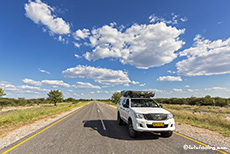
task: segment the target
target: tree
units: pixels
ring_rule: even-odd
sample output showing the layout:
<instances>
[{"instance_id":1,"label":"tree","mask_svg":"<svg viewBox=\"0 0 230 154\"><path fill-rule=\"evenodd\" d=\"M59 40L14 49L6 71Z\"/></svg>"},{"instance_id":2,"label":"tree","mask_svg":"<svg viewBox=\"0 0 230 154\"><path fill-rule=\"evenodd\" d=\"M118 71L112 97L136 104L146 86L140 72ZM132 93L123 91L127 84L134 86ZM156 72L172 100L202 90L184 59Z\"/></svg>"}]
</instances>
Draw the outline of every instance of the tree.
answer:
<instances>
[{"instance_id":1,"label":"tree","mask_svg":"<svg viewBox=\"0 0 230 154\"><path fill-rule=\"evenodd\" d=\"M47 94L48 96L48 100L51 100L49 101L54 102L54 106L56 106L56 103L63 100L63 95L61 91L57 90L52 90Z\"/></svg>"},{"instance_id":2,"label":"tree","mask_svg":"<svg viewBox=\"0 0 230 154\"><path fill-rule=\"evenodd\" d=\"M0 88L0 97L4 96L5 95L6 95L4 92L2 88Z\"/></svg>"},{"instance_id":3,"label":"tree","mask_svg":"<svg viewBox=\"0 0 230 154\"><path fill-rule=\"evenodd\" d=\"M213 100L210 95L206 95L203 100L203 104L201 105L213 105L213 103L214 105Z\"/></svg>"},{"instance_id":4,"label":"tree","mask_svg":"<svg viewBox=\"0 0 230 154\"><path fill-rule=\"evenodd\" d=\"M228 105L228 101L229 100L218 97L216 97L215 100L215 105L218 106L223 107Z\"/></svg>"},{"instance_id":5,"label":"tree","mask_svg":"<svg viewBox=\"0 0 230 154\"><path fill-rule=\"evenodd\" d=\"M6 95L3 90L4 89L0 88L0 97L4 96L5 95ZM0 102L2 109L5 102L4 101L0 101Z\"/></svg>"},{"instance_id":6,"label":"tree","mask_svg":"<svg viewBox=\"0 0 230 154\"><path fill-rule=\"evenodd\" d=\"M117 92L113 93L113 94L111 98L111 101L116 104L117 104L122 95L121 94L120 92Z\"/></svg>"},{"instance_id":7,"label":"tree","mask_svg":"<svg viewBox=\"0 0 230 154\"><path fill-rule=\"evenodd\" d=\"M21 97L19 97L16 102L18 104L16 105L23 106L25 105L29 102L23 97L19 98Z\"/></svg>"}]
</instances>

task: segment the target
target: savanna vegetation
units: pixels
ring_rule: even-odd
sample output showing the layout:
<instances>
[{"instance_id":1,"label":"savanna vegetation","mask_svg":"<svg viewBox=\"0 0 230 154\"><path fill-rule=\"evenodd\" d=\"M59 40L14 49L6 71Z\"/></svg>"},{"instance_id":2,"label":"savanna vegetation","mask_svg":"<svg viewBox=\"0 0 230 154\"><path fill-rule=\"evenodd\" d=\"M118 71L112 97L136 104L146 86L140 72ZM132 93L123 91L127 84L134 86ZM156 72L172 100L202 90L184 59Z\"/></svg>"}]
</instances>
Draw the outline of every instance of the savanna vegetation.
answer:
<instances>
[{"instance_id":1,"label":"savanna vegetation","mask_svg":"<svg viewBox=\"0 0 230 154\"><path fill-rule=\"evenodd\" d=\"M212 97L208 95L203 97L177 98L157 98L155 99L158 103L163 105L163 109L164 108L169 111L174 115L174 119L178 122L187 124L212 130L217 131L221 133L225 136L230 136L230 99L217 97ZM10 126L27 123L33 121L57 114L61 112L66 111L78 106L84 105L92 101L92 99L80 99L68 98L64 99L61 91L51 91L47 94L49 98L24 99L26 98L2 98L5 94L3 90L0 87L0 128L6 128ZM121 96L120 92L117 92L112 95L111 99L105 100L96 100L104 103L116 106L117 103ZM7 110L7 108L12 108L14 109Z\"/></svg>"}]
</instances>

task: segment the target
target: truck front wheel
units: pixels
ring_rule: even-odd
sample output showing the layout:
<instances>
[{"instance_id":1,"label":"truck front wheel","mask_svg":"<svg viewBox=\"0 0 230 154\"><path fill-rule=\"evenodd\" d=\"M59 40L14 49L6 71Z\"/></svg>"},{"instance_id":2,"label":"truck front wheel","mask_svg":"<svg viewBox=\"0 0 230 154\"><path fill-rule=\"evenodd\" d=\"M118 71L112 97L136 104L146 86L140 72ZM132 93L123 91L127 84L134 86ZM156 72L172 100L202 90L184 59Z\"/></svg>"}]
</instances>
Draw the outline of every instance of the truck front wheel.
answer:
<instances>
[{"instance_id":1,"label":"truck front wheel","mask_svg":"<svg viewBox=\"0 0 230 154\"><path fill-rule=\"evenodd\" d=\"M138 132L133 129L133 125L132 120L129 120L128 125L129 132L129 136L132 138L136 138L138 133Z\"/></svg>"},{"instance_id":2,"label":"truck front wheel","mask_svg":"<svg viewBox=\"0 0 230 154\"><path fill-rule=\"evenodd\" d=\"M161 136L164 137L168 137L172 136L173 132L174 131L168 131L164 132L161 132Z\"/></svg>"}]
</instances>

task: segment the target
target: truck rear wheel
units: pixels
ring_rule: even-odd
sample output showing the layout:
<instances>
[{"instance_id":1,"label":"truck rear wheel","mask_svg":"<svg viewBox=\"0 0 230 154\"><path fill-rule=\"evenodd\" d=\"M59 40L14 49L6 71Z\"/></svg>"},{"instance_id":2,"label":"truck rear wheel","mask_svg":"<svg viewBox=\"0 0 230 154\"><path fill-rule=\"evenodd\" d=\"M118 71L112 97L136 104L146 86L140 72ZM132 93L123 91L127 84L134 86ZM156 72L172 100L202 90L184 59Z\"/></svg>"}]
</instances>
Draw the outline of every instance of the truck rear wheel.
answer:
<instances>
[{"instance_id":1,"label":"truck rear wheel","mask_svg":"<svg viewBox=\"0 0 230 154\"><path fill-rule=\"evenodd\" d=\"M120 116L120 113L118 111L117 116L117 121L119 125L123 125L124 123Z\"/></svg>"}]
</instances>

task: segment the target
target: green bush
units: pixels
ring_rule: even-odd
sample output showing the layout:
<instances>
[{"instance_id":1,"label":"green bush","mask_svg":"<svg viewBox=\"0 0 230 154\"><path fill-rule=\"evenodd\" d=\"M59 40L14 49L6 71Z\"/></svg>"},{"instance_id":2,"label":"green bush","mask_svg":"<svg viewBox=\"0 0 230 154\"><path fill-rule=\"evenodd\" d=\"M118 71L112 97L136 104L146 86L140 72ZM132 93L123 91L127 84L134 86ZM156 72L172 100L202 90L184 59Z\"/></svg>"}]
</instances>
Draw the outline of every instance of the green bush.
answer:
<instances>
[{"instance_id":1,"label":"green bush","mask_svg":"<svg viewBox=\"0 0 230 154\"><path fill-rule=\"evenodd\" d=\"M65 98L64 102L74 102L75 100L76 99L70 97L66 99Z\"/></svg>"}]
</instances>

